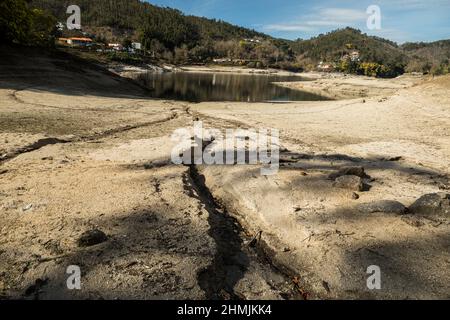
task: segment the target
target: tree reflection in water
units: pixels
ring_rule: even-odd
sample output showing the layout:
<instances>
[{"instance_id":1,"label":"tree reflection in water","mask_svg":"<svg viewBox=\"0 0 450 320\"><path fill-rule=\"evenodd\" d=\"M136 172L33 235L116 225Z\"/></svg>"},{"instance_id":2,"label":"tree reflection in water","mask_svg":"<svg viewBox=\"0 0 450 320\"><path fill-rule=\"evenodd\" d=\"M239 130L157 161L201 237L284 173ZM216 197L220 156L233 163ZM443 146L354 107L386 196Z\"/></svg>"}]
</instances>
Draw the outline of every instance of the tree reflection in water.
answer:
<instances>
[{"instance_id":1,"label":"tree reflection in water","mask_svg":"<svg viewBox=\"0 0 450 320\"><path fill-rule=\"evenodd\" d=\"M246 74L214 73L199 73L175 72L173 73L146 73L138 76L138 81L151 90L151 95L156 98L186 101L193 102L216 101L257 102L278 101L306 101L329 100L322 96L310 93L277 86L272 82L293 81L306 81L300 77L293 76L258 75Z\"/></svg>"}]
</instances>

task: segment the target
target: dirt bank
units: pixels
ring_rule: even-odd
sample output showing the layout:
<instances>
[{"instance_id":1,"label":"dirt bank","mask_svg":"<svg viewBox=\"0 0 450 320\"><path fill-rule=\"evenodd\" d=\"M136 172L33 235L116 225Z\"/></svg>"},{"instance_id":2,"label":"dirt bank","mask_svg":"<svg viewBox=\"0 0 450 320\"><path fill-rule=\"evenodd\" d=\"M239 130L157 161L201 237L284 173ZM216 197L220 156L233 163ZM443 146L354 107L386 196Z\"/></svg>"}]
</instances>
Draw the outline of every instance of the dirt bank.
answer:
<instances>
[{"instance_id":1,"label":"dirt bank","mask_svg":"<svg viewBox=\"0 0 450 320\"><path fill-rule=\"evenodd\" d=\"M0 296L7 298L47 299L54 298L101 299L279 299L300 297L298 290L293 290L290 280L274 268L248 244L255 236L244 231L227 212L212 201L195 168L170 165L171 135L174 130L191 125L193 121L186 104L171 101L149 100L142 89L105 71L63 58L34 51L25 56L15 51L1 52L6 63L0 67L0 141L1 157L0 168ZM71 265L80 266L82 273L82 290L68 291L66 268ZM96 245L85 247L79 245L80 237L91 230L100 230L108 239Z\"/></svg>"},{"instance_id":2,"label":"dirt bank","mask_svg":"<svg viewBox=\"0 0 450 320\"><path fill-rule=\"evenodd\" d=\"M183 66L179 68L181 71L188 72L192 72L223 73L246 74L264 74L268 75L270 74L274 75L287 76L301 75L299 73L295 73L283 70L275 69L259 69L243 67L231 66L209 65L203 66Z\"/></svg>"},{"instance_id":3,"label":"dirt bank","mask_svg":"<svg viewBox=\"0 0 450 320\"><path fill-rule=\"evenodd\" d=\"M0 296L10 298L79 298L200 299L397 298L449 298L449 215L400 214L398 205L378 201L397 201L407 207L424 194L449 191L450 141L450 78L385 80L381 82L356 78L351 80L329 79L319 80L356 86L355 81L373 89L373 96L362 99L281 104L211 103L190 104L173 101L149 99L143 89L103 69L57 53L27 52L26 56L17 50L1 49L0 69ZM258 166L176 166L169 161L174 142L169 139L175 129L190 127L196 119L204 121L204 126L218 129L270 127L280 129L283 161L279 173L271 177L260 176ZM358 191L338 188L329 175L347 166L365 167L370 190ZM379 265L383 275L383 290L369 291L365 283L368 265ZM82 270L82 290L68 291L66 267L77 264ZM106 241L89 247L80 246L79 238L83 233L97 229L106 234Z\"/></svg>"},{"instance_id":4,"label":"dirt bank","mask_svg":"<svg viewBox=\"0 0 450 320\"><path fill-rule=\"evenodd\" d=\"M387 97L397 92L398 90L407 88L421 83L424 77L408 74L392 79L383 79L360 76L347 75L336 73L304 73L303 75L306 79L310 79L313 81L289 82L280 82L275 84L285 87L309 92L321 95L335 100L380 96Z\"/></svg>"},{"instance_id":5,"label":"dirt bank","mask_svg":"<svg viewBox=\"0 0 450 320\"><path fill-rule=\"evenodd\" d=\"M449 135L450 77L422 80L420 84L401 89L388 96L382 95L361 99L283 104L257 104L203 103L191 108L196 115L210 124L231 123L236 126L276 128L281 131L282 161L280 172L276 176L264 177L257 174L257 168L208 166L203 172L213 194L222 200L239 218L242 224L255 231L263 231L262 239L275 262L288 267L288 272L300 275L309 291L321 298L448 298L449 235L449 217L430 214L418 215L406 209L425 194L439 193L444 198L449 193L450 141ZM349 167L363 168L370 178L362 179L368 188L339 188L329 175ZM365 283L367 266L380 265L385 283L381 291L369 291Z\"/></svg>"}]
</instances>

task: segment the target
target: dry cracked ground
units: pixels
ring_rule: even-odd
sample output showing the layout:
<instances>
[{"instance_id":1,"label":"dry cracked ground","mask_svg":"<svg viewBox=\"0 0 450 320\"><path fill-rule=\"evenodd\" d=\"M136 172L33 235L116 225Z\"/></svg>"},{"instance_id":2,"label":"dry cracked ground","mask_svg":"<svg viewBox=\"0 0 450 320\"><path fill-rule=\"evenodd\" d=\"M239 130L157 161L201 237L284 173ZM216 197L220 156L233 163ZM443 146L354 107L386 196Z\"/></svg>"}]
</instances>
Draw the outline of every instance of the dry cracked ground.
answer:
<instances>
[{"instance_id":1,"label":"dry cracked ground","mask_svg":"<svg viewBox=\"0 0 450 320\"><path fill-rule=\"evenodd\" d=\"M145 91L132 82L63 54L29 51L26 55L7 48L0 51L0 297L10 299L332 299L370 298L417 299L450 298L450 198L449 194L450 136L450 78L403 78L391 80L363 81L371 93L369 97L316 102L302 102L283 104L205 103L196 104L148 99ZM195 120L202 120L208 128L276 128L280 130L281 162L278 174L262 177L259 166L185 166L171 164L172 134L177 128L190 128ZM366 284L367 266L381 267L382 290L369 290ZM72 264L81 268L81 290L68 290L66 269Z\"/></svg>"}]
</instances>

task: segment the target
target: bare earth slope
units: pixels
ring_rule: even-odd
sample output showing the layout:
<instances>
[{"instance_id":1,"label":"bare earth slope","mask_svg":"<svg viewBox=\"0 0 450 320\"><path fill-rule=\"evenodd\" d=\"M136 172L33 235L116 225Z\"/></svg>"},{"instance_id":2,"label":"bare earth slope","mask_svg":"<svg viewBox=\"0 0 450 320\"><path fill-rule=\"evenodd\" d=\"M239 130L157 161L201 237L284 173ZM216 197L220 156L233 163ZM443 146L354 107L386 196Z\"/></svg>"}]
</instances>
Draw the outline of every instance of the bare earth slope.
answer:
<instances>
[{"instance_id":1,"label":"bare earth slope","mask_svg":"<svg viewBox=\"0 0 450 320\"><path fill-rule=\"evenodd\" d=\"M276 270L245 243L252 239L252 235L246 233L212 201L196 171L188 167L171 165L169 161L173 143L169 138L175 129L192 125L193 120L187 105L170 101L150 100L139 87L100 68L76 61L70 57L36 51L26 52L3 49L1 53L0 82L0 298L61 299L222 299L239 298L272 299L293 298L300 295L293 291L289 279ZM66 268L72 265L80 266L82 273L82 290L68 290ZM88 247L80 246L79 240L83 234L96 229L106 233L107 241Z\"/></svg>"},{"instance_id":2,"label":"bare earth slope","mask_svg":"<svg viewBox=\"0 0 450 320\"><path fill-rule=\"evenodd\" d=\"M284 105L202 104L193 108L202 117L214 123L222 121L239 123L243 126L277 128L281 130L281 143L285 150L282 156L283 163L279 175L263 178L247 168L206 167L204 171L210 189L238 214L243 224L256 231L263 231L263 238L279 264L288 268L292 274L300 274L310 290L322 298L449 298L449 216L404 214L400 204L408 207L424 194L441 192L442 198L449 189L450 145L450 77L424 81L418 85L399 90L394 95L359 99L324 102L308 102ZM336 188L329 175L344 167L363 167L370 178L366 180L371 189L355 194L356 190ZM366 269L372 265L380 266L383 276L383 286L381 291L368 291L366 285Z\"/></svg>"},{"instance_id":3,"label":"bare earth slope","mask_svg":"<svg viewBox=\"0 0 450 320\"><path fill-rule=\"evenodd\" d=\"M126 298L169 299L237 298L250 299L336 298L449 298L449 215L400 214L397 206L377 201L396 200L408 207L422 195L436 192L449 193L450 137L450 77L405 82L390 94L350 100L277 104L215 103L192 104L148 99L142 89L95 66L89 66L65 56L35 52L23 53L2 47L0 65L0 296L8 298ZM191 126L197 117L212 128L271 127L280 129L283 161L279 174L271 177L259 176L259 168L247 166L175 166L169 162L173 142L169 139L175 129ZM366 168L370 190L358 193L359 199L354 199L354 191L335 187L328 176L346 165ZM82 290L67 290L66 267L77 264L82 269ZM369 291L366 286L368 265L379 265L382 271L382 290ZM107 234L107 241L83 248L78 241L83 232L98 229ZM397 86L397 78L389 87Z\"/></svg>"}]
</instances>

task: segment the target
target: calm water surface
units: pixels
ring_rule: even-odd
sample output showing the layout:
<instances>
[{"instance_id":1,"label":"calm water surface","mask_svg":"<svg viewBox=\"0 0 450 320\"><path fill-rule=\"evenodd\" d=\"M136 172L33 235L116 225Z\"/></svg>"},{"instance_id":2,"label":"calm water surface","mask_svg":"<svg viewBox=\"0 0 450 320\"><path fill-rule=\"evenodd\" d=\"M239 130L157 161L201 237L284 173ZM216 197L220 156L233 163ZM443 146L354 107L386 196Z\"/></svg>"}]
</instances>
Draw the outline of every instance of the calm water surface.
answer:
<instances>
[{"instance_id":1,"label":"calm water surface","mask_svg":"<svg viewBox=\"0 0 450 320\"><path fill-rule=\"evenodd\" d=\"M259 75L218 73L201 73L173 72L161 74L155 73L146 73L139 76L138 80L143 84L150 89L152 96L156 98L194 102L215 101L260 102L277 101L307 101L328 100L327 98L317 95L297 90L293 90L274 85L273 82L286 81L307 81L300 77L292 76Z\"/></svg>"}]
</instances>

